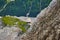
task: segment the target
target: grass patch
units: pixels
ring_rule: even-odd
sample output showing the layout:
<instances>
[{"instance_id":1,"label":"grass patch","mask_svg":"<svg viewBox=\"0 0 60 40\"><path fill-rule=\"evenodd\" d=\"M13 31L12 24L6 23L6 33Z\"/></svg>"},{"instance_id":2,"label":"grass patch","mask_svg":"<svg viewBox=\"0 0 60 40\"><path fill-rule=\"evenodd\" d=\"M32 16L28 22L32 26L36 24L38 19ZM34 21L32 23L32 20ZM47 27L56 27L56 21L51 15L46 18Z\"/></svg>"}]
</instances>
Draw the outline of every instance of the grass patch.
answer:
<instances>
[{"instance_id":1,"label":"grass patch","mask_svg":"<svg viewBox=\"0 0 60 40\"><path fill-rule=\"evenodd\" d=\"M26 32L27 29L25 27L27 24L27 22L22 21L17 18L16 18L13 16L6 16L2 17L2 20L5 25L5 26L9 26L10 27L16 25L16 27L18 27L24 32Z\"/></svg>"}]
</instances>

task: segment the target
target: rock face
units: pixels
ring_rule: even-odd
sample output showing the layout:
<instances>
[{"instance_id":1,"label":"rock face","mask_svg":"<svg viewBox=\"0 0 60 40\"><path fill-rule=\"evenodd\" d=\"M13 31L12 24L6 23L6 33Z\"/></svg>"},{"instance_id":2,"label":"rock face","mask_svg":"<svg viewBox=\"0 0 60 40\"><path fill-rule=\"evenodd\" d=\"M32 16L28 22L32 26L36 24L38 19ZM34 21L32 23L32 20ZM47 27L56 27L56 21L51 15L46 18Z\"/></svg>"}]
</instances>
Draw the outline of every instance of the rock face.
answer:
<instances>
[{"instance_id":1,"label":"rock face","mask_svg":"<svg viewBox=\"0 0 60 40\"><path fill-rule=\"evenodd\" d=\"M26 35L23 33L25 32L21 32L23 31L18 27L16 25L12 26L8 26L7 24L7 26L3 23L2 18L1 16L0 21L0 40L21 40L19 38L23 36L22 34ZM29 29L27 28L31 26L27 24L27 25L24 26L26 30L30 31L32 29L27 30ZM19 18L20 18L20 17L19 16Z\"/></svg>"},{"instance_id":2,"label":"rock face","mask_svg":"<svg viewBox=\"0 0 60 40\"><path fill-rule=\"evenodd\" d=\"M3 22L2 21L0 17L0 28L1 30L4 26Z\"/></svg>"},{"instance_id":3,"label":"rock face","mask_svg":"<svg viewBox=\"0 0 60 40\"><path fill-rule=\"evenodd\" d=\"M20 38L20 40L60 40L60 0L52 0L52 1L49 5L49 6L44 9L45 10L42 10L40 14L39 13L36 20L32 25L32 30L31 31L26 33L23 37Z\"/></svg>"},{"instance_id":4,"label":"rock face","mask_svg":"<svg viewBox=\"0 0 60 40\"><path fill-rule=\"evenodd\" d=\"M6 27L2 29L0 29L0 40L19 40L18 34L19 30L19 28L13 27Z\"/></svg>"},{"instance_id":5,"label":"rock face","mask_svg":"<svg viewBox=\"0 0 60 40\"><path fill-rule=\"evenodd\" d=\"M18 28L14 26L10 27L9 26L5 26L0 17L0 40L19 40L19 35L18 37L19 32L20 32L22 31ZM22 35L21 33L20 36Z\"/></svg>"},{"instance_id":6,"label":"rock face","mask_svg":"<svg viewBox=\"0 0 60 40\"><path fill-rule=\"evenodd\" d=\"M48 8L47 6L44 10L43 9L39 15L38 13L38 17L37 15L36 19L32 24L30 29L29 30L31 31L28 31L22 35L17 36L19 32L19 29L14 27L5 27L2 29L0 29L0 40L60 40L60 0L51 0L53 1L49 4ZM0 22L0 24L1 24L1 23Z\"/></svg>"}]
</instances>

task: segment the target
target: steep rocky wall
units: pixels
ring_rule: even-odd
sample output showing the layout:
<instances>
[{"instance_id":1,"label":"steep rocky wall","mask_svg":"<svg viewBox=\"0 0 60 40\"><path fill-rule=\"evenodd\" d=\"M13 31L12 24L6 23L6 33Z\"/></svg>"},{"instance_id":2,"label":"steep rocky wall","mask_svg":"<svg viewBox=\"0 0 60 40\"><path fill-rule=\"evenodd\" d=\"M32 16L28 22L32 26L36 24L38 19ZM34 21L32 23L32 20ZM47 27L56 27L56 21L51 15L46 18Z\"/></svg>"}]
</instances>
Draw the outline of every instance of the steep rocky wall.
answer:
<instances>
[{"instance_id":1,"label":"steep rocky wall","mask_svg":"<svg viewBox=\"0 0 60 40\"><path fill-rule=\"evenodd\" d=\"M20 36L20 40L60 40L60 0L52 0L52 1L49 5L49 6L45 8L45 9L40 12L40 14L38 14L36 21L32 24L32 28L31 32L27 32L26 35L25 35L21 37Z\"/></svg>"}]
</instances>

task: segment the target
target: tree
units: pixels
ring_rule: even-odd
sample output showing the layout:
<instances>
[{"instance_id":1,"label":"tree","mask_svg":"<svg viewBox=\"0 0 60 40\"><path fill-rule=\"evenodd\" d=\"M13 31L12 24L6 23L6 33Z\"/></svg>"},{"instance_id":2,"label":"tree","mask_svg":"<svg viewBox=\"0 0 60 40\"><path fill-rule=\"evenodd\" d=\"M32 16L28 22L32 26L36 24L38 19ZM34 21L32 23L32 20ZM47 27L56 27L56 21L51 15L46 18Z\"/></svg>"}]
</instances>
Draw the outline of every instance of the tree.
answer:
<instances>
[{"instance_id":1,"label":"tree","mask_svg":"<svg viewBox=\"0 0 60 40\"><path fill-rule=\"evenodd\" d=\"M27 13L31 13L28 15L32 17L36 17L36 16L40 11L40 6L41 6L41 10L48 6L51 0L4 0L0 0L0 15L3 16L7 15L11 15L16 16L14 15L19 16L26 16ZM41 1L41 5L40 5L40 1Z\"/></svg>"},{"instance_id":2,"label":"tree","mask_svg":"<svg viewBox=\"0 0 60 40\"><path fill-rule=\"evenodd\" d=\"M16 1L14 0L6 0L7 2L2 8L1 10L0 8L0 12L2 12L11 1Z\"/></svg>"},{"instance_id":3,"label":"tree","mask_svg":"<svg viewBox=\"0 0 60 40\"><path fill-rule=\"evenodd\" d=\"M26 32L26 34L24 36L20 37L20 40L60 40L60 0L51 0L53 1L49 4L48 8L47 6L44 10L42 10L40 14L39 13L36 20L32 25L32 30L30 32Z\"/></svg>"}]
</instances>

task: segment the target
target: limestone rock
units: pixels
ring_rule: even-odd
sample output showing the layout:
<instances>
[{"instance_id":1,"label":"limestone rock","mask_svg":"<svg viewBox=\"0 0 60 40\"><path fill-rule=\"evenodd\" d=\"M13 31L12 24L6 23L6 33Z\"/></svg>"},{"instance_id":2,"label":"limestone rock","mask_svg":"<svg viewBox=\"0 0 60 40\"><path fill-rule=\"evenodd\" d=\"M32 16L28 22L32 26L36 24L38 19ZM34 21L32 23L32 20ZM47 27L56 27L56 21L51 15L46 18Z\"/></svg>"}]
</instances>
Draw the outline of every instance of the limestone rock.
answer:
<instances>
[{"instance_id":1,"label":"limestone rock","mask_svg":"<svg viewBox=\"0 0 60 40\"><path fill-rule=\"evenodd\" d=\"M4 26L3 22L2 21L0 17L0 28L1 30Z\"/></svg>"},{"instance_id":2,"label":"limestone rock","mask_svg":"<svg viewBox=\"0 0 60 40\"><path fill-rule=\"evenodd\" d=\"M19 28L13 27L5 27L2 29L0 29L0 40L19 40L18 34L19 32Z\"/></svg>"},{"instance_id":3,"label":"limestone rock","mask_svg":"<svg viewBox=\"0 0 60 40\"><path fill-rule=\"evenodd\" d=\"M32 24L30 29L29 30L31 31L28 31L22 35L17 36L19 31L18 32L18 28L16 29L15 27L11 28L13 27L8 28L10 27L6 27L2 29L0 29L0 40L60 40L60 0L52 0L52 1L49 5L49 6L44 9L37 15L36 19ZM16 30L17 30L17 31L16 32Z\"/></svg>"}]
</instances>

